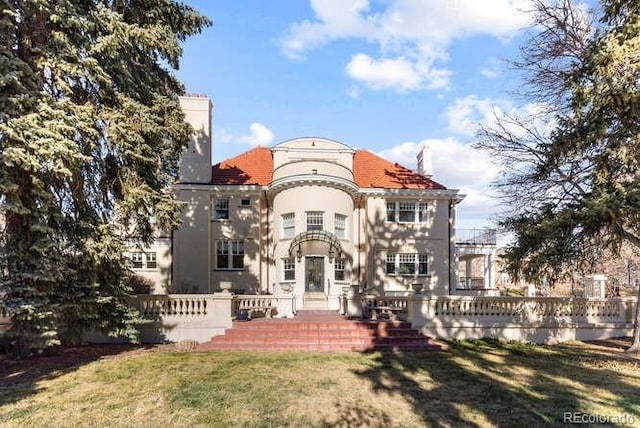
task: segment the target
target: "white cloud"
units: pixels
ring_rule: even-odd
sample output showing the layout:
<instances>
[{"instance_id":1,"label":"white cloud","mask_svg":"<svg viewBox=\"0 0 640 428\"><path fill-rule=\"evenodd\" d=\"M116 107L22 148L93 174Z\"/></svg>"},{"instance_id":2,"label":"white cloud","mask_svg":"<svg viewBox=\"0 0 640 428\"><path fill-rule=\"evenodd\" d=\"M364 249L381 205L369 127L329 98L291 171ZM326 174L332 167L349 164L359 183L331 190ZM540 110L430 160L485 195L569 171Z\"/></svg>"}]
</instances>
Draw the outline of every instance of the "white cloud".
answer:
<instances>
[{"instance_id":1,"label":"white cloud","mask_svg":"<svg viewBox=\"0 0 640 428\"><path fill-rule=\"evenodd\" d=\"M238 137L238 141L242 143L254 146L262 145L262 146L270 144L274 139L274 135L272 131L264 125L257 122L255 122L250 125L249 131L250 130L249 134Z\"/></svg>"},{"instance_id":2,"label":"white cloud","mask_svg":"<svg viewBox=\"0 0 640 428\"><path fill-rule=\"evenodd\" d=\"M496 115L505 108L510 109L510 105L505 100L495 100L490 98L480 99L473 95L462 98L456 99L453 103L449 104L445 112L445 116L447 121L447 129L451 132L457 135L472 136L478 131L478 125L492 123Z\"/></svg>"},{"instance_id":3,"label":"white cloud","mask_svg":"<svg viewBox=\"0 0 640 428\"><path fill-rule=\"evenodd\" d=\"M464 98L457 99L447 107L444 115L447 121L447 129L454 134L469 137L474 136L481 125L490 127L498 119L506 116L523 118L534 127L544 132L551 129L553 121L545 117L543 104L529 103L522 106L516 106L508 100L487 98L481 99L474 95L470 95ZM518 132L517 128L511 131Z\"/></svg>"},{"instance_id":4,"label":"white cloud","mask_svg":"<svg viewBox=\"0 0 640 428\"><path fill-rule=\"evenodd\" d=\"M469 141L469 137L474 135L479 124L491 126L496 117L503 117L507 114L513 117L523 118L525 123L543 134L553 129L553 121L544 115L546 110L543 105L532 103L517 107L507 100L486 98L482 99L473 94L464 98L458 99L449 105L445 113L448 130L457 136L438 139L425 139L418 142L404 142L379 152L380 156L415 170L417 165L416 156L424 145L430 146L433 179L449 188L457 189L466 196L458 208L460 223L464 227L488 226L500 208L496 194L490 184L498 177L500 170L487 153L473 147ZM518 135L522 130L514 126L510 131Z\"/></svg>"},{"instance_id":5,"label":"white cloud","mask_svg":"<svg viewBox=\"0 0 640 428\"><path fill-rule=\"evenodd\" d=\"M400 92L425 88L434 89L444 88L448 85L450 73L448 70L433 68L429 63L422 61L412 61L404 57L399 57L394 59L384 58L377 60L372 58L365 54L359 53L352 57L346 68L347 74L353 79L359 81L373 90L388 89L394 89Z\"/></svg>"},{"instance_id":6,"label":"white cloud","mask_svg":"<svg viewBox=\"0 0 640 428\"><path fill-rule=\"evenodd\" d=\"M365 37L367 33L375 29L362 13L367 13L369 6L367 0L311 0L310 2L317 19L313 21L305 20L291 24L284 38L280 41L282 53L293 59L299 59L304 57L304 52L320 46L336 39L358 36Z\"/></svg>"},{"instance_id":7,"label":"white cloud","mask_svg":"<svg viewBox=\"0 0 640 428\"><path fill-rule=\"evenodd\" d=\"M479 68L479 72L484 76L491 79L494 79L498 77L502 74L502 63L498 59L494 58L490 58L483 66Z\"/></svg>"},{"instance_id":8,"label":"white cloud","mask_svg":"<svg viewBox=\"0 0 640 428\"><path fill-rule=\"evenodd\" d=\"M450 137L442 139L426 139L419 142L405 142L379 152L378 154L386 159L396 162L410 169L416 170L416 157L423 145L428 144L431 152L433 173L433 179L448 187L458 188L466 186L473 186L480 183L487 184L496 176L496 170L492 166L491 160L487 154L481 151Z\"/></svg>"},{"instance_id":9,"label":"white cloud","mask_svg":"<svg viewBox=\"0 0 640 428\"><path fill-rule=\"evenodd\" d=\"M311 0L311 6L315 14L314 20L305 20L291 24L281 42L281 52L291 58L302 58L310 50L339 39L360 39L376 44L379 51L376 58L362 54L355 54L347 67L347 74L374 89L391 88L398 90L433 89L441 88L448 83L449 71L435 65L435 61L446 62L446 51L453 40L482 35L487 35L506 41L527 24L529 16L523 11L530 10L530 0L492 0L490 7L476 0L427 1L419 0L390 0L372 5L366 0ZM387 77L390 72L394 77Z\"/></svg>"}]
</instances>

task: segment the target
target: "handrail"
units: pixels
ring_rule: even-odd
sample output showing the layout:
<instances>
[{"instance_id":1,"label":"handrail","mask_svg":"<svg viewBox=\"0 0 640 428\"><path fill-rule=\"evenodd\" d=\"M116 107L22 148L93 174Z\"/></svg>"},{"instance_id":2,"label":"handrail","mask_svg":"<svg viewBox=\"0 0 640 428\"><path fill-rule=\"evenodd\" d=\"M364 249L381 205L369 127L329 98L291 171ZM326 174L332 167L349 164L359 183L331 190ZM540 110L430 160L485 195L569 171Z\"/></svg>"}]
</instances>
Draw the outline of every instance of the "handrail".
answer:
<instances>
[{"instance_id":1,"label":"handrail","mask_svg":"<svg viewBox=\"0 0 640 428\"><path fill-rule=\"evenodd\" d=\"M496 245L497 241L497 233L495 229L483 228L475 228L471 229L456 229L455 231L457 244L486 245Z\"/></svg>"}]
</instances>

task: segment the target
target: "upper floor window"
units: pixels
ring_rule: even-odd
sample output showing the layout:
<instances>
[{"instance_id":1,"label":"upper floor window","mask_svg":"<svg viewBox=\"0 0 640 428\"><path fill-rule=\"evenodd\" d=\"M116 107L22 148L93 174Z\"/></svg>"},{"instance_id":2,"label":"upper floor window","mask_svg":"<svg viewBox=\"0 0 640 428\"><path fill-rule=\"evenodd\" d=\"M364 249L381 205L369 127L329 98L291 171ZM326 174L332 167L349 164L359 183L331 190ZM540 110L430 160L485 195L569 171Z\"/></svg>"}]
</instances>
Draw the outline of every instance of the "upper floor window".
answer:
<instances>
[{"instance_id":1,"label":"upper floor window","mask_svg":"<svg viewBox=\"0 0 640 428\"><path fill-rule=\"evenodd\" d=\"M132 268L136 269L140 269L144 267L144 253L140 252L132 252L134 253L130 253L130 257L132 264Z\"/></svg>"},{"instance_id":2,"label":"upper floor window","mask_svg":"<svg viewBox=\"0 0 640 428\"><path fill-rule=\"evenodd\" d=\"M214 202L213 215L213 219L218 220L229 219L229 198L224 198L222 199L215 199Z\"/></svg>"},{"instance_id":3,"label":"upper floor window","mask_svg":"<svg viewBox=\"0 0 640 428\"><path fill-rule=\"evenodd\" d=\"M306 211L306 217L307 231L318 230L323 230L323 212L317 211Z\"/></svg>"},{"instance_id":4,"label":"upper floor window","mask_svg":"<svg viewBox=\"0 0 640 428\"><path fill-rule=\"evenodd\" d=\"M428 255L426 254L418 254L418 274L421 275L427 275L428 273Z\"/></svg>"},{"instance_id":5,"label":"upper floor window","mask_svg":"<svg viewBox=\"0 0 640 428\"><path fill-rule=\"evenodd\" d=\"M148 252L150 253L146 253L146 268L149 269L155 269L157 266L156 257L156 253L154 252Z\"/></svg>"},{"instance_id":6,"label":"upper floor window","mask_svg":"<svg viewBox=\"0 0 640 428\"><path fill-rule=\"evenodd\" d=\"M423 223L428 221L429 207L428 203L424 202L406 201L389 201L386 203L387 221L391 222L406 223Z\"/></svg>"},{"instance_id":7,"label":"upper floor window","mask_svg":"<svg viewBox=\"0 0 640 428\"><path fill-rule=\"evenodd\" d=\"M157 267L156 256L156 252L131 252L130 255L131 264L133 269L154 269Z\"/></svg>"},{"instance_id":8,"label":"upper floor window","mask_svg":"<svg viewBox=\"0 0 640 428\"><path fill-rule=\"evenodd\" d=\"M341 239L345 239L346 237L346 221L347 217L343 215L339 214L335 214L335 236Z\"/></svg>"},{"instance_id":9,"label":"upper floor window","mask_svg":"<svg viewBox=\"0 0 640 428\"><path fill-rule=\"evenodd\" d=\"M397 273L401 275L411 275L415 274L416 270L415 259L415 254L400 253L398 256L398 268Z\"/></svg>"},{"instance_id":10,"label":"upper floor window","mask_svg":"<svg viewBox=\"0 0 640 428\"><path fill-rule=\"evenodd\" d=\"M292 238L295 234L295 213L288 213L281 216L282 226L282 238Z\"/></svg>"},{"instance_id":11,"label":"upper floor window","mask_svg":"<svg viewBox=\"0 0 640 428\"><path fill-rule=\"evenodd\" d=\"M244 269L244 241L234 241L218 240L216 243L216 268L229 270L234 269Z\"/></svg>"},{"instance_id":12,"label":"upper floor window","mask_svg":"<svg viewBox=\"0 0 640 428\"><path fill-rule=\"evenodd\" d=\"M345 275L346 259L342 258L338 259L335 259L334 264L334 279L337 281L344 281L345 279Z\"/></svg>"},{"instance_id":13,"label":"upper floor window","mask_svg":"<svg viewBox=\"0 0 640 428\"><path fill-rule=\"evenodd\" d=\"M396 254L391 252L386 254L386 269L385 269L387 274L394 274L396 271Z\"/></svg>"},{"instance_id":14,"label":"upper floor window","mask_svg":"<svg viewBox=\"0 0 640 428\"><path fill-rule=\"evenodd\" d=\"M291 281L295 280L295 259L291 258L287 258L283 259L283 279L286 281Z\"/></svg>"},{"instance_id":15,"label":"upper floor window","mask_svg":"<svg viewBox=\"0 0 640 428\"><path fill-rule=\"evenodd\" d=\"M402 253L388 252L386 255L386 274L409 275L428 275L428 254L424 253Z\"/></svg>"}]
</instances>

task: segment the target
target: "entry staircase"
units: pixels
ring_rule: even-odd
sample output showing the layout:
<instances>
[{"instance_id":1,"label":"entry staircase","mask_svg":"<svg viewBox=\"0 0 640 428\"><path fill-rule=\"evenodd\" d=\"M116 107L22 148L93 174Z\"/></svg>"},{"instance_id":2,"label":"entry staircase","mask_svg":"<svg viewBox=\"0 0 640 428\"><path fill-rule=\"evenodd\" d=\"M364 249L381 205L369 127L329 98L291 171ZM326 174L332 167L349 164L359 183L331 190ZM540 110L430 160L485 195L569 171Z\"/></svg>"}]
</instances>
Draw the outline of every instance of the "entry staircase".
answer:
<instances>
[{"instance_id":1,"label":"entry staircase","mask_svg":"<svg viewBox=\"0 0 640 428\"><path fill-rule=\"evenodd\" d=\"M441 350L445 345L436 342L413 329L408 322L383 320L373 321L347 320L334 311L303 310L293 319L271 319L261 318L248 321L236 321L231 329L227 330L224 335L214 337L208 342L199 345L199 350L297 350L320 351L376 351L380 350L425 351Z\"/></svg>"},{"instance_id":2,"label":"entry staircase","mask_svg":"<svg viewBox=\"0 0 640 428\"><path fill-rule=\"evenodd\" d=\"M305 292L303 296L303 307L307 310L327 310L327 298L325 294L321 292Z\"/></svg>"}]
</instances>

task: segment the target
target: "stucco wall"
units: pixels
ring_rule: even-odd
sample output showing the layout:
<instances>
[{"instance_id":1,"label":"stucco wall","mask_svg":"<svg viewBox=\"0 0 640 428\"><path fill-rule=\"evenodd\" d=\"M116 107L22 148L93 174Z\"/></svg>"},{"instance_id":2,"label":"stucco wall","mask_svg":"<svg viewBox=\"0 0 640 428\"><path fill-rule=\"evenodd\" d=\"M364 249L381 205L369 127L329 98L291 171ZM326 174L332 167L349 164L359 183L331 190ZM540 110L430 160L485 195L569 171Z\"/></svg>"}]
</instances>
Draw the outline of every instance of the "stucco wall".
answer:
<instances>
[{"instance_id":1,"label":"stucco wall","mask_svg":"<svg viewBox=\"0 0 640 428\"><path fill-rule=\"evenodd\" d=\"M184 205L181 216L181 225L174 233L174 270L173 287L176 292L190 292L207 293L212 292L210 277L210 264L211 260L209 236L210 218L210 190L194 188L190 190L176 189L177 197Z\"/></svg>"},{"instance_id":2,"label":"stucco wall","mask_svg":"<svg viewBox=\"0 0 640 428\"><path fill-rule=\"evenodd\" d=\"M154 283L154 287L150 290L151 294L167 294L167 286L170 282L171 274L171 239L166 237L156 239L150 246L140 247L136 245L130 246L129 253L133 252L156 253L156 268L149 268L145 267L140 269L131 269L135 274L147 279Z\"/></svg>"},{"instance_id":3,"label":"stucco wall","mask_svg":"<svg viewBox=\"0 0 640 428\"><path fill-rule=\"evenodd\" d=\"M260 262L261 258L259 241L261 233L260 210L261 204L260 200L261 194L257 192L247 193L240 192L234 195L230 195L226 193L217 194L213 193L212 200L219 198L229 198L229 220L210 220L211 226L211 250L212 292L220 291L219 287L220 281L231 281L235 292L255 294L259 290L260 278ZM216 264L216 241L222 239L233 241L244 241L244 268L240 270L234 270L220 269ZM245 207L240 204L243 199L249 199L250 205Z\"/></svg>"},{"instance_id":4,"label":"stucco wall","mask_svg":"<svg viewBox=\"0 0 640 428\"><path fill-rule=\"evenodd\" d=\"M393 200L404 201L419 200L416 198L390 196L386 198L380 197L370 197L367 201L366 215L367 257L367 287L375 287L380 290L393 291L406 291L411 289L413 283L423 283L425 293L440 294L447 294L449 286L449 230L448 209L449 199L428 199L423 197L420 201L429 203L429 220L425 223L398 223L386 221L386 202ZM428 253L428 276L416 275L407 276L395 275L386 275L385 270L385 256L387 251L392 251L398 253Z\"/></svg>"}]
</instances>

